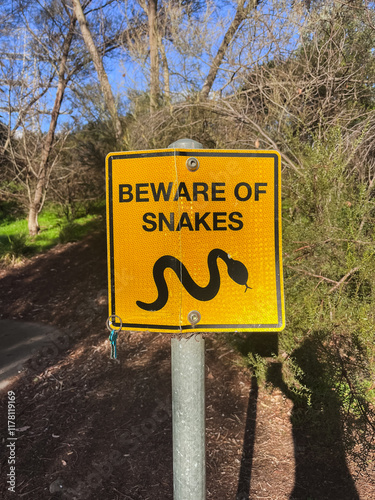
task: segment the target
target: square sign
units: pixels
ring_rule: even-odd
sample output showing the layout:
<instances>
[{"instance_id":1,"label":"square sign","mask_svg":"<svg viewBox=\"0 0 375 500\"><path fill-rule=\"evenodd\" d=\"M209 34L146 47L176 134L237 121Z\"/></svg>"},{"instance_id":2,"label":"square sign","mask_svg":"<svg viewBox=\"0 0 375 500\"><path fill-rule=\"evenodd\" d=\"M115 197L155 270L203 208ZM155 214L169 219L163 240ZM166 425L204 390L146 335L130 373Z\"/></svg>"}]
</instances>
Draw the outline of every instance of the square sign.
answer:
<instances>
[{"instance_id":1,"label":"square sign","mask_svg":"<svg viewBox=\"0 0 375 500\"><path fill-rule=\"evenodd\" d=\"M281 178L280 155L275 151L166 149L108 154L106 162L108 266L109 286L109 315L119 316L125 330L154 331L171 333L188 332L209 332L282 331L285 321L281 251Z\"/></svg>"}]
</instances>

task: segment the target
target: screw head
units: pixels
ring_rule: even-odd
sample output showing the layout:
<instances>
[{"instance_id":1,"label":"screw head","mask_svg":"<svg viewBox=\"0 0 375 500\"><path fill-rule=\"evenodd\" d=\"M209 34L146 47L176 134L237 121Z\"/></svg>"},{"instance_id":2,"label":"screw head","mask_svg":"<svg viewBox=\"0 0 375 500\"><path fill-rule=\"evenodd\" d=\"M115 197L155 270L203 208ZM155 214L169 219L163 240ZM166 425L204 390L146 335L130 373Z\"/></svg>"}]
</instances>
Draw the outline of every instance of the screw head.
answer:
<instances>
[{"instance_id":1,"label":"screw head","mask_svg":"<svg viewBox=\"0 0 375 500\"><path fill-rule=\"evenodd\" d=\"M201 319L201 315L198 311L192 310L194 311L189 312L188 317L188 321L192 324L190 325L195 326Z\"/></svg>"},{"instance_id":2,"label":"screw head","mask_svg":"<svg viewBox=\"0 0 375 500\"><path fill-rule=\"evenodd\" d=\"M194 157L189 157L186 162L186 167L187 165L188 170L192 171L196 171L199 167L199 163L198 159Z\"/></svg>"}]
</instances>

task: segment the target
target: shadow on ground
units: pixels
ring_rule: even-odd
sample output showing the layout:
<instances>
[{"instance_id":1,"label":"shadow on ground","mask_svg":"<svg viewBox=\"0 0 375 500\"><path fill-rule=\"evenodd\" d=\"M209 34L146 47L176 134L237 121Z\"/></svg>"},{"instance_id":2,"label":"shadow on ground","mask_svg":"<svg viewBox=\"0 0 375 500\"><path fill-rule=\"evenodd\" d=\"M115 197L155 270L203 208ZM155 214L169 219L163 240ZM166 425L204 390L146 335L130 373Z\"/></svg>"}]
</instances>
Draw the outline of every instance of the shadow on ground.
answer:
<instances>
[{"instance_id":1,"label":"shadow on ground","mask_svg":"<svg viewBox=\"0 0 375 500\"><path fill-rule=\"evenodd\" d=\"M353 479L348 468L343 440L341 416L340 411L340 401L324 375L325 371L317 355L315 342L307 340L293 353L294 360L303 373L302 382L310 392L310 404L305 398L290 390L282 379L281 364L275 363L270 366L268 374L268 380L281 389L286 396L293 401L294 406L291 418L293 426L293 435L296 467L295 474L295 486L290 498L295 499L359 500L359 496Z\"/></svg>"},{"instance_id":2,"label":"shadow on ground","mask_svg":"<svg viewBox=\"0 0 375 500\"><path fill-rule=\"evenodd\" d=\"M281 390L285 396L293 402L293 408L291 418L295 459L295 484L289 500L359 500L359 495L347 465L342 430L339 399L324 375L326 371L319 360L317 353L317 343L313 340L306 340L293 354L293 359L303 375L300 382L310 391L310 401L290 389L283 379L281 363L270 362L267 374L267 382ZM250 500L251 472L254 449L258 392L257 380L253 378L249 397L241 463L236 500ZM238 340L238 348L244 356L250 353L265 357L269 357L278 352L277 334L251 334Z\"/></svg>"}]
</instances>

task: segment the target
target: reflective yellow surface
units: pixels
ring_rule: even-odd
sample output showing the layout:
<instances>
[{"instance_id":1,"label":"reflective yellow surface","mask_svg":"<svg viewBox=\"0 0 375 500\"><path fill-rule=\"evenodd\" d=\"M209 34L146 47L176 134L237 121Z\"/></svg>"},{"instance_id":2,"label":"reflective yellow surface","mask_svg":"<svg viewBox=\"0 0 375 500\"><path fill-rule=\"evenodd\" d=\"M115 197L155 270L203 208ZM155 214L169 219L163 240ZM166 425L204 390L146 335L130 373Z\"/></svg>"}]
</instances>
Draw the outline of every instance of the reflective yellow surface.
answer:
<instances>
[{"instance_id":1,"label":"reflective yellow surface","mask_svg":"<svg viewBox=\"0 0 375 500\"><path fill-rule=\"evenodd\" d=\"M276 151L202 150L167 149L141 152L113 153L107 156L106 167L109 295L109 315L114 314L121 317L125 330L159 331L172 333L218 331L279 331L283 329L285 321L281 255L281 213L280 156ZM187 315L194 310L200 312L200 320L193 329ZM199 168L193 172L187 168L187 161L191 156L199 160Z\"/></svg>"}]
</instances>

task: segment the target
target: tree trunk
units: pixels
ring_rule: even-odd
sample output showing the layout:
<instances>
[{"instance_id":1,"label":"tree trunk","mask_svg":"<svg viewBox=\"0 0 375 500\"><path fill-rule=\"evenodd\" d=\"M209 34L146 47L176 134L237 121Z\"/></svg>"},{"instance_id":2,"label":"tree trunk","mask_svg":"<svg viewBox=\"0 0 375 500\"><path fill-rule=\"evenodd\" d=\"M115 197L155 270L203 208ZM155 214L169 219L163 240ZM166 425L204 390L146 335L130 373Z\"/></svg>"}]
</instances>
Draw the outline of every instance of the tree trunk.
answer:
<instances>
[{"instance_id":1,"label":"tree trunk","mask_svg":"<svg viewBox=\"0 0 375 500\"><path fill-rule=\"evenodd\" d=\"M83 12L80 0L72 0L73 7L75 15L79 23L84 42L90 54L97 73L104 99L108 110L115 126L116 141L120 142L122 137L122 126L117 111L114 98L111 87L109 83L107 75L104 68L102 60L96 47Z\"/></svg>"},{"instance_id":2,"label":"tree trunk","mask_svg":"<svg viewBox=\"0 0 375 500\"><path fill-rule=\"evenodd\" d=\"M163 73L164 90L163 88L165 101L169 106L170 102L170 93L169 72L168 61L166 55L165 49L160 36L159 37L159 45L161 57Z\"/></svg>"},{"instance_id":3,"label":"tree trunk","mask_svg":"<svg viewBox=\"0 0 375 500\"><path fill-rule=\"evenodd\" d=\"M38 211L33 201L31 201L29 205L28 216L28 227L29 233L31 236L35 236L39 231L38 218Z\"/></svg>"},{"instance_id":4,"label":"tree trunk","mask_svg":"<svg viewBox=\"0 0 375 500\"><path fill-rule=\"evenodd\" d=\"M159 65L158 46L157 23L157 0L148 0L148 15L149 33L150 55L150 107L151 113L157 109L160 89L159 86Z\"/></svg>"},{"instance_id":5,"label":"tree trunk","mask_svg":"<svg viewBox=\"0 0 375 500\"><path fill-rule=\"evenodd\" d=\"M43 197L47 183L49 179L50 172L48 168L48 161L52 149L55 132L58 119L64 94L68 80L65 76L66 64L70 48L74 33L76 19L74 15L70 22L69 30L65 38L62 49L62 55L59 66L58 75L58 82L56 96L51 115L49 129L45 138L41 154L41 158L39 168L37 175L36 186L34 194L30 199L29 205L28 224L29 235L35 236L39 232L38 219L38 215L42 208L43 204Z\"/></svg>"},{"instance_id":6,"label":"tree trunk","mask_svg":"<svg viewBox=\"0 0 375 500\"><path fill-rule=\"evenodd\" d=\"M246 0L240 0L237 9L235 16L230 26L227 31L215 57L210 67L210 69L200 93L201 97L205 99L207 98L217 75L217 73L220 67L227 49L234 38L237 31L240 25L247 17L252 9L256 8L259 0L248 0L248 4L246 5Z\"/></svg>"}]
</instances>

